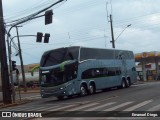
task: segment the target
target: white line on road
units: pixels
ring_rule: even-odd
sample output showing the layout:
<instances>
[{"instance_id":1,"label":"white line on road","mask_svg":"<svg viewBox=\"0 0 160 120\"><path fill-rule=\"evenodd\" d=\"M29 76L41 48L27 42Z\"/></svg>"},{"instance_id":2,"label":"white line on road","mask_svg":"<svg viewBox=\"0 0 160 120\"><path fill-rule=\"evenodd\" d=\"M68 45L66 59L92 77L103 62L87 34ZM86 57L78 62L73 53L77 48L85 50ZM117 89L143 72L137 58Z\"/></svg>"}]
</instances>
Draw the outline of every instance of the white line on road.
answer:
<instances>
[{"instance_id":1,"label":"white line on road","mask_svg":"<svg viewBox=\"0 0 160 120\"><path fill-rule=\"evenodd\" d=\"M158 105L157 105L147 110L148 111L156 111L160 110L160 104Z\"/></svg>"},{"instance_id":2,"label":"white line on road","mask_svg":"<svg viewBox=\"0 0 160 120\"><path fill-rule=\"evenodd\" d=\"M72 107L76 106L74 105L66 105L68 106L61 107L59 106L58 108L50 110L52 111L59 111ZM47 109L43 109L45 110L49 110L51 109L49 108Z\"/></svg>"},{"instance_id":3,"label":"white line on road","mask_svg":"<svg viewBox=\"0 0 160 120\"><path fill-rule=\"evenodd\" d=\"M98 109L101 108L111 105L117 103L115 102L109 102L111 103L107 103L99 106L93 107L89 109L83 110L86 111L93 111Z\"/></svg>"},{"instance_id":4,"label":"white line on road","mask_svg":"<svg viewBox=\"0 0 160 120\"><path fill-rule=\"evenodd\" d=\"M59 108L59 106L50 106L52 107L42 106L44 107L39 107L35 109L32 110L37 111L47 111L45 110L49 111L52 111L57 108Z\"/></svg>"},{"instance_id":5,"label":"white line on road","mask_svg":"<svg viewBox=\"0 0 160 120\"><path fill-rule=\"evenodd\" d=\"M127 102L123 103L114 107L109 108L102 111L112 111L122 107L132 103L133 102Z\"/></svg>"},{"instance_id":6,"label":"white line on road","mask_svg":"<svg viewBox=\"0 0 160 120\"><path fill-rule=\"evenodd\" d=\"M153 101L154 100L148 100L146 101L145 101L135 105L124 110L122 111L132 111L145 105Z\"/></svg>"},{"instance_id":7,"label":"white line on road","mask_svg":"<svg viewBox=\"0 0 160 120\"><path fill-rule=\"evenodd\" d=\"M100 103L90 103L92 104L82 105L82 106L71 109L65 111L74 111L78 110L92 106L99 104Z\"/></svg>"}]
</instances>

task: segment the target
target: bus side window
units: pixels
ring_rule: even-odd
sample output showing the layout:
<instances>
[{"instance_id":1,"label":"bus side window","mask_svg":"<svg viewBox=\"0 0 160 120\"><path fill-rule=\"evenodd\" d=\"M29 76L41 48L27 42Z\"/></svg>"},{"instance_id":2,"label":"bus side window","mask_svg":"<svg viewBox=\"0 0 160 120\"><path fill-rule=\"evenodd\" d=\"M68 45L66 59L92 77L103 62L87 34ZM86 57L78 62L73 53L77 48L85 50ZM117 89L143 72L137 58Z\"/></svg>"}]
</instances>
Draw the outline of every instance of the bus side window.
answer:
<instances>
[{"instance_id":1,"label":"bus side window","mask_svg":"<svg viewBox=\"0 0 160 120\"><path fill-rule=\"evenodd\" d=\"M110 67L109 69L108 67L108 76L115 76L116 75L116 71L115 68Z\"/></svg>"},{"instance_id":2,"label":"bus side window","mask_svg":"<svg viewBox=\"0 0 160 120\"><path fill-rule=\"evenodd\" d=\"M134 67L133 66L132 71L136 71L136 68Z\"/></svg>"},{"instance_id":3,"label":"bus side window","mask_svg":"<svg viewBox=\"0 0 160 120\"><path fill-rule=\"evenodd\" d=\"M103 71L103 76L108 76L108 72L107 68L104 68Z\"/></svg>"},{"instance_id":4,"label":"bus side window","mask_svg":"<svg viewBox=\"0 0 160 120\"><path fill-rule=\"evenodd\" d=\"M116 70L116 75L121 75L121 70Z\"/></svg>"},{"instance_id":5,"label":"bus side window","mask_svg":"<svg viewBox=\"0 0 160 120\"><path fill-rule=\"evenodd\" d=\"M88 79L91 75L90 70L86 70L84 71L83 72L81 78L84 79Z\"/></svg>"}]
</instances>

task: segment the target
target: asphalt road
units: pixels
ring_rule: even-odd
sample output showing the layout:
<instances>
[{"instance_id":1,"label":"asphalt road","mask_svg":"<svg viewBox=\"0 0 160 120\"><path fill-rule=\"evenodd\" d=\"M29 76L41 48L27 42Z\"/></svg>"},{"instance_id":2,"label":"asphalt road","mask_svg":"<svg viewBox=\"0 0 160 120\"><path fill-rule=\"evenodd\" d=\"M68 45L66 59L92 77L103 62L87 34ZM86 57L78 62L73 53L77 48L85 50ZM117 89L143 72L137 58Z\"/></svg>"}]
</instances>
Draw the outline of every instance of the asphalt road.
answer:
<instances>
[{"instance_id":1,"label":"asphalt road","mask_svg":"<svg viewBox=\"0 0 160 120\"><path fill-rule=\"evenodd\" d=\"M53 117L57 116L58 117L62 116L65 117L79 117L76 119L80 119L82 117L94 117L99 116L100 118L113 117L131 117L135 119L138 119L138 117L149 118L147 117L154 118L158 117L160 118L160 106L160 82L146 82L148 83L132 85L130 88L120 89L113 89L109 91L104 92L98 91L96 94L88 96L83 97L79 97L75 96L75 97L69 99L67 98L63 100L58 100L54 97L45 99L38 98L33 101L33 102L17 106L0 109L0 111L19 111L24 112L28 111L32 112L36 112L40 111L44 117L48 116ZM35 94L32 96L36 96ZM59 111L58 113L56 112Z\"/></svg>"}]
</instances>

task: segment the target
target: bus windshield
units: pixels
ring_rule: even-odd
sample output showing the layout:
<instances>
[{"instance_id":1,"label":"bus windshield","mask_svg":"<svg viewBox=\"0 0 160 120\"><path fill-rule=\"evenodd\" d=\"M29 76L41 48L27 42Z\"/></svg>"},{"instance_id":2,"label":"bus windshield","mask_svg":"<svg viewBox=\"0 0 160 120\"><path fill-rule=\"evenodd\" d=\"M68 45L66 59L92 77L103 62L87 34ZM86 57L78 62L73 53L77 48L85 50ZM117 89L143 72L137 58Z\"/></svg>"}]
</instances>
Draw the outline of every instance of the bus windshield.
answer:
<instances>
[{"instance_id":1,"label":"bus windshield","mask_svg":"<svg viewBox=\"0 0 160 120\"><path fill-rule=\"evenodd\" d=\"M40 74L41 74L41 85L44 86L56 86L67 82L76 78L77 77L77 73L78 63L76 60L75 62L69 63L63 66L65 67L62 70L61 66L51 69L50 69L46 71L47 70L42 70Z\"/></svg>"},{"instance_id":2,"label":"bus windshield","mask_svg":"<svg viewBox=\"0 0 160 120\"><path fill-rule=\"evenodd\" d=\"M52 72L48 72L50 73L42 73L41 83L44 84L51 84L49 85L56 86L64 83L68 80L64 78L65 74L64 76L64 72L56 72L58 73Z\"/></svg>"},{"instance_id":3,"label":"bus windshield","mask_svg":"<svg viewBox=\"0 0 160 120\"><path fill-rule=\"evenodd\" d=\"M77 47L73 47L69 48L62 48L48 51L43 54L40 64L41 67L51 66L56 65L68 60L78 60L79 48Z\"/></svg>"}]
</instances>

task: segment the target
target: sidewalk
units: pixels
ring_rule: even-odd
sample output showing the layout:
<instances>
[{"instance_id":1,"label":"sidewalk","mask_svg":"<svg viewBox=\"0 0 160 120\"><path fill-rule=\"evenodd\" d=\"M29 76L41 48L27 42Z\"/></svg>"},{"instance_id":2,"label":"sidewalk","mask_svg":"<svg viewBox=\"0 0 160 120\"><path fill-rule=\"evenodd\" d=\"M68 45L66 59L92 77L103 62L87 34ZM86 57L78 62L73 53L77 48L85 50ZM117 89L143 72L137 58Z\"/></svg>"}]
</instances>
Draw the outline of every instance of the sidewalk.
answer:
<instances>
[{"instance_id":1,"label":"sidewalk","mask_svg":"<svg viewBox=\"0 0 160 120\"><path fill-rule=\"evenodd\" d=\"M9 107L22 104L28 103L33 101L33 99L28 99L26 98L30 96L29 95L33 94L33 97L35 93L36 95L36 93L40 95L40 90L38 89L29 89L31 90L26 91L28 92L20 91L20 93L22 97L20 98L22 98L21 101L19 100L18 96L19 92L17 90L16 93L17 97L16 102L8 105L4 105L2 102L1 100L0 102L0 108ZM133 84L143 84L153 82L160 82L159 80L155 81L157 80L152 80L148 81L138 81L135 83Z\"/></svg>"},{"instance_id":2,"label":"sidewalk","mask_svg":"<svg viewBox=\"0 0 160 120\"><path fill-rule=\"evenodd\" d=\"M21 91L20 92L21 94L25 94L36 93L40 93L40 90L38 89L30 89L32 90L27 90L27 92ZM16 91L17 95L19 92L20 91Z\"/></svg>"},{"instance_id":3,"label":"sidewalk","mask_svg":"<svg viewBox=\"0 0 160 120\"><path fill-rule=\"evenodd\" d=\"M30 99L26 99L26 97L21 97L21 102L19 99L18 94L19 96L19 91L16 91L17 99L16 97L15 103L8 104L6 105L2 103L4 102L0 101L0 108L9 107L17 105L23 104L34 101ZM29 94L39 93L40 95L40 90L38 89L33 89L29 90L27 92L21 91L20 92L21 96Z\"/></svg>"}]
</instances>

